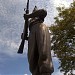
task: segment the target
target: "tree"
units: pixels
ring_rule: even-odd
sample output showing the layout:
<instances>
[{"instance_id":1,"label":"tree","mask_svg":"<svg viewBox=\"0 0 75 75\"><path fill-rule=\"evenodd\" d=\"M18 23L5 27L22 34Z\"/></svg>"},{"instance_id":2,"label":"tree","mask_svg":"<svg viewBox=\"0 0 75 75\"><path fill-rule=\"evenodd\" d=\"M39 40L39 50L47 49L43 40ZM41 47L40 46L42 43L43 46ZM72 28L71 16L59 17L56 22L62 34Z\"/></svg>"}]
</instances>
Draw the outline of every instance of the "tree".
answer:
<instances>
[{"instance_id":1,"label":"tree","mask_svg":"<svg viewBox=\"0 0 75 75\"><path fill-rule=\"evenodd\" d=\"M54 50L55 55L56 54L60 61L60 67L59 65L60 71L63 71L64 73L64 75L66 75L69 71L71 74L72 75L73 74L73 70L75 70L75 1L73 1L73 4L72 2L69 8L62 7L58 7L57 9L59 14L54 18L55 20L55 22L50 28L53 38L52 36L52 42L51 40L52 44L52 48L50 49Z\"/></svg>"}]
</instances>

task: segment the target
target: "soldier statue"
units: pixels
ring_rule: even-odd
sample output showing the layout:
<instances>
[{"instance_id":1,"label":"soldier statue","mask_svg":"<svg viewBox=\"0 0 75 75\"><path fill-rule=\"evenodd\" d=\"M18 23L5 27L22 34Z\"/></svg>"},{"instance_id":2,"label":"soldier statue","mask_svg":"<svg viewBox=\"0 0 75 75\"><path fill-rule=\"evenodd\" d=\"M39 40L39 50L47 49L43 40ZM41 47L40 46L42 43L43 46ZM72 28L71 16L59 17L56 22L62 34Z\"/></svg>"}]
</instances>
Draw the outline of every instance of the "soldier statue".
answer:
<instances>
[{"instance_id":1,"label":"soldier statue","mask_svg":"<svg viewBox=\"0 0 75 75\"><path fill-rule=\"evenodd\" d=\"M28 17L29 21L29 29L30 33L29 31L28 46L28 58L30 73L31 71L32 75L51 75L52 74L54 70L51 56L51 52L50 49L51 51L50 47L51 48L50 44L51 46L50 37L49 31L47 26L43 23L45 18L47 15L47 11L43 9L37 9L36 5L32 13L30 14L26 14L24 15L24 19L27 19Z\"/></svg>"}]
</instances>

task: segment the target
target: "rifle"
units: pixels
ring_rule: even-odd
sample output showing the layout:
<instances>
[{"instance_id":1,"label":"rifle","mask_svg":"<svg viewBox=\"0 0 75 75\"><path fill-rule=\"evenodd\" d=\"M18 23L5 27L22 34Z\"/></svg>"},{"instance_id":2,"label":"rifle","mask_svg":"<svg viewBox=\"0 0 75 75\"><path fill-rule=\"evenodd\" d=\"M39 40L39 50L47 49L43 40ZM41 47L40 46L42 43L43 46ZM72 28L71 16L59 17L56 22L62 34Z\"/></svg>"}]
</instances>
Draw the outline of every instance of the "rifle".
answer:
<instances>
[{"instance_id":1,"label":"rifle","mask_svg":"<svg viewBox=\"0 0 75 75\"><path fill-rule=\"evenodd\" d=\"M22 54L23 52L25 40L28 40L28 19L25 19L25 21L23 33L23 37L20 45L17 53ZM27 2L27 4L25 14L28 14L29 12L29 0Z\"/></svg>"}]
</instances>

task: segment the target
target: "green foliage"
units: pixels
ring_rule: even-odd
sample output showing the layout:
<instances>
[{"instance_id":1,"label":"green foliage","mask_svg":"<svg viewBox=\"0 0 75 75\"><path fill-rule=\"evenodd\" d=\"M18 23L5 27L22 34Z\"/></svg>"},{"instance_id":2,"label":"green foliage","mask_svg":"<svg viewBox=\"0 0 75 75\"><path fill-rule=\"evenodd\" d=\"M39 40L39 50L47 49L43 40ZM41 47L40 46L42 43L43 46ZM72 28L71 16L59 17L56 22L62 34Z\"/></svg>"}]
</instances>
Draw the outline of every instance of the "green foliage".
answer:
<instances>
[{"instance_id":1,"label":"green foliage","mask_svg":"<svg viewBox=\"0 0 75 75\"><path fill-rule=\"evenodd\" d=\"M60 61L60 67L59 65L60 70L66 73L69 72L71 72L72 75L72 71L75 70L75 1L72 3L71 4L69 8L59 7L57 9L59 13L57 17L54 18L55 20L54 26L53 24L50 28L50 29L52 33L53 37L52 38L52 42L51 40L52 44L52 51L53 49L55 54L56 54Z\"/></svg>"}]
</instances>

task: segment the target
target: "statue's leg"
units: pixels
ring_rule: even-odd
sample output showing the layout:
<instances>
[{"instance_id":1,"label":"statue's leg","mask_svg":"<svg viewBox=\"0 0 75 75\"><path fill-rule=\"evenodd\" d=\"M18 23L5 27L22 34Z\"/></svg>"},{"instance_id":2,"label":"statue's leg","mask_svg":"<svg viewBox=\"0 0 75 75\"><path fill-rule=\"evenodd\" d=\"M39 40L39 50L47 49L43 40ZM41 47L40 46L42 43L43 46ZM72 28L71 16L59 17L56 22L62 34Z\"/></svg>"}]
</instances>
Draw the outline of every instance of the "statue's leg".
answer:
<instances>
[{"instance_id":1,"label":"statue's leg","mask_svg":"<svg viewBox=\"0 0 75 75\"><path fill-rule=\"evenodd\" d=\"M36 33L36 39L38 47L38 51L39 55L38 63L40 74L41 75L52 75L50 73L52 69L51 65L52 67L51 61L52 63L51 59L50 61L51 57L50 44L51 44L50 41L50 35L47 27L43 24L39 25L38 25L36 30L37 32L36 31L37 35Z\"/></svg>"},{"instance_id":2,"label":"statue's leg","mask_svg":"<svg viewBox=\"0 0 75 75\"><path fill-rule=\"evenodd\" d=\"M39 68L37 66L35 70L32 74L33 75L40 75Z\"/></svg>"}]
</instances>

